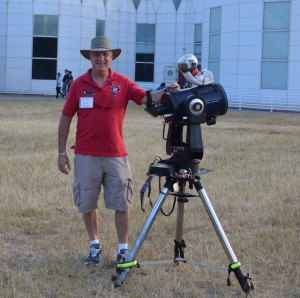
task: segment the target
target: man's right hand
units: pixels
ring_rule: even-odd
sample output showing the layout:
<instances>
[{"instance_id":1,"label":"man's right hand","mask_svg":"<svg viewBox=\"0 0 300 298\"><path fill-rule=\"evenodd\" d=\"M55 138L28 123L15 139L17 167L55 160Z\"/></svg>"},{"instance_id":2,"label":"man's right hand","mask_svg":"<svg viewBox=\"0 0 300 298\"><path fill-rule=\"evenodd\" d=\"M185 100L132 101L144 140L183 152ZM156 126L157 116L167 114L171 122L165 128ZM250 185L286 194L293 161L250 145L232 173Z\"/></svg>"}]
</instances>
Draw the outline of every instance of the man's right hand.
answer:
<instances>
[{"instance_id":1,"label":"man's right hand","mask_svg":"<svg viewBox=\"0 0 300 298\"><path fill-rule=\"evenodd\" d=\"M68 157L66 153L62 154L59 154L58 156L58 160L57 162L59 170L63 173L67 175L68 175L68 174L71 170L70 162Z\"/></svg>"}]
</instances>

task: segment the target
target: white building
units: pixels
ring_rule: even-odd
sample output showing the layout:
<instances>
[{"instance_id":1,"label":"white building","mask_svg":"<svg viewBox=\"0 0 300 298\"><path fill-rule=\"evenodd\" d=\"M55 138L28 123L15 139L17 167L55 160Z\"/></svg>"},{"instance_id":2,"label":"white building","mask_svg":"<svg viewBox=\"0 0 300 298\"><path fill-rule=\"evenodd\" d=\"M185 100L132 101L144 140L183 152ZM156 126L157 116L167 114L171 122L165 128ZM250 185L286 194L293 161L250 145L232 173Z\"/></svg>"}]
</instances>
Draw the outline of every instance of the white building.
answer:
<instances>
[{"instance_id":1,"label":"white building","mask_svg":"<svg viewBox=\"0 0 300 298\"><path fill-rule=\"evenodd\" d=\"M90 62L82 57L79 50L90 46L90 40L97 35L105 35L110 38L112 47L122 47L122 53L112 64L113 69L128 76L145 88L152 88L163 82L169 83L178 80L176 61L185 54L194 53L198 58L202 68L209 68L214 74L215 80L224 86L231 107L300 111L300 0L108 0L0 0L0 92L50 94L54 95L56 71L63 73L65 68L73 71L74 78L85 72L90 66Z\"/></svg>"}]
</instances>

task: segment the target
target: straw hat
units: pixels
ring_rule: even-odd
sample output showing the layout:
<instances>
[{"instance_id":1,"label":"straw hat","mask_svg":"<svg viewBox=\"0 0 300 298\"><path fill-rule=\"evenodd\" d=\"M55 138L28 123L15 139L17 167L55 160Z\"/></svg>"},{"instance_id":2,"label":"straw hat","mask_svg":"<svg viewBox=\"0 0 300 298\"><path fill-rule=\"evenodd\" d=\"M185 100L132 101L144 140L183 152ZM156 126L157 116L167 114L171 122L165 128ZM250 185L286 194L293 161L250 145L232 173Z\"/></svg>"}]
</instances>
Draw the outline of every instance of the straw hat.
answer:
<instances>
[{"instance_id":1,"label":"straw hat","mask_svg":"<svg viewBox=\"0 0 300 298\"><path fill-rule=\"evenodd\" d=\"M105 36L97 36L91 40L91 48L89 49L84 49L80 50L81 54L87 59L90 60L90 52L93 51L112 51L113 53L113 59L117 58L120 54L121 53L121 49L119 48L115 49L111 49L109 39Z\"/></svg>"}]
</instances>

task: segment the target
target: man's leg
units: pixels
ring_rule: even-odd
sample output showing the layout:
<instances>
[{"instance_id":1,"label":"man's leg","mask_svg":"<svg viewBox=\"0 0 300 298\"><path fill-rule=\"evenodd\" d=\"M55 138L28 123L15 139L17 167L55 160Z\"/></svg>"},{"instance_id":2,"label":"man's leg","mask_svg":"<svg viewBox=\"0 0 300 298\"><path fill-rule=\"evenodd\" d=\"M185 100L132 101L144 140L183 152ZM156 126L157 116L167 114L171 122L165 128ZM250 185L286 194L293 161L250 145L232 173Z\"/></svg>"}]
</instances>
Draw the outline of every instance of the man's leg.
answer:
<instances>
[{"instance_id":1,"label":"man's leg","mask_svg":"<svg viewBox=\"0 0 300 298\"><path fill-rule=\"evenodd\" d=\"M85 226L90 242L90 256L85 260L86 265L95 264L99 264L101 257L101 247L99 239L99 223L97 205L99 194L101 188L100 184L102 180L101 166L99 166L99 158L95 156L75 154L74 165L74 172L73 193L74 203L77 207L80 214L82 214Z\"/></svg>"},{"instance_id":2,"label":"man's leg","mask_svg":"<svg viewBox=\"0 0 300 298\"><path fill-rule=\"evenodd\" d=\"M62 88L62 93L63 93L65 97L66 94L66 85L64 82Z\"/></svg>"},{"instance_id":3,"label":"man's leg","mask_svg":"<svg viewBox=\"0 0 300 298\"><path fill-rule=\"evenodd\" d=\"M132 203L133 194L131 185L132 175L127 156L120 157L107 157L103 158L103 166L106 174L104 177L104 198L106 207L115 211L115 224L118 241L118 256L117 258L119 263L119 256L124 255L128 252L129 231L131 222L131 215L130 211Z\"/></svg>"},{"instance_id":4,"label":"man's leg","mask_svg":"<svg viewBox=\"0 0 300 298\"><path fill-rule=\"evenodd\" d=\"M100 261L101 257L101 248L99 243L98 234L98 221L99 223L98 217L98 213L97 209L96 209L88 213L84 214L83 213L83 217L86 229L89 236L90 242L90 253L89 257L84 261L87 266L92 265L98 265Z\"/></svg>"},{"instance_id":5,"label":"man's leg","mask_svg":"<svg viewBox=\"0 0 300 298\"><path fill-rule=\"evenodd\" d=\"M116 211L115 214L115 223L118 239L119 244L124 243L128 244L129 236L129 231L131 220L131 216L129 211Z\"/></svg>"},{"instance_id":6,"label":"man's leg","mask_svg":"<svg viewBox=\"0 0 300 298\"><path fill-rule=\"evenodd\" d=\"M117 233L119 246L118 251L117 259L117 263L121 263L125 262L125 261L128 256L129 252L128 248L129 232L131 220L131 216L130 211L116 211L115 214L115 222ZM117 274L119 269L116 269Z\"/></svg>"},{"instance_id":7,"label":"man's leg","mask_svg":"<svg viewBox=\"0 0 300 298\"><path fill-rule=\"evenodd\" d=\"M97 209L85 214L83 214L83 218L87 232L89 236L89 239L90 241L99 239L98 238L98 223L99 225L98 213Z\"/></svg>"}]
</instances>

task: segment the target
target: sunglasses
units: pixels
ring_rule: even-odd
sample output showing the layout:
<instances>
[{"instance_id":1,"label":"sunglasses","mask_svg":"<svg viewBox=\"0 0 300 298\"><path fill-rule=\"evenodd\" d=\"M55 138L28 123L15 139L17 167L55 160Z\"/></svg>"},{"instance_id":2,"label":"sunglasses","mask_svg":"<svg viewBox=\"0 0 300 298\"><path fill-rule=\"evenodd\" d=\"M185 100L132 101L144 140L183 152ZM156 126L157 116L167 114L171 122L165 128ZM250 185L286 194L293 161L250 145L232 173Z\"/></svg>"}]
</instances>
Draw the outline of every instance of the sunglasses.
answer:
<instances>
[{"instance_id":1,"label":"sunglasses","mask_svg":"<svg viewBox=\"0 0 300 298\"><path fill-rule=\"evenodd\" d=\"M113 93L113 97L111 96L111 92L103 91L102 91L100 96L97 97L96 93L94 93L94 107L108 109L110 109L115 105L116 97L115 93Z\"/></svg>"},{"instance_id":2,"label":"sunglasses","mask_svg":"<svg viewBox=\"0 0 300 298\"><path fill-rule=\"evenodd\" d=\"M94 82L93 80L91 70L90 72L90 76L92 88L92 93L94 96L94 107L108 109L112 108L115 104L116 98L116 93L113 88L112 84L112 80L109 75L110 92L104 91L102 90L101 94L102 95L97 98L96 93L94 89ZM111 91L113 95L113 98L111 98Z\"/></svg>"}]
</instances>

